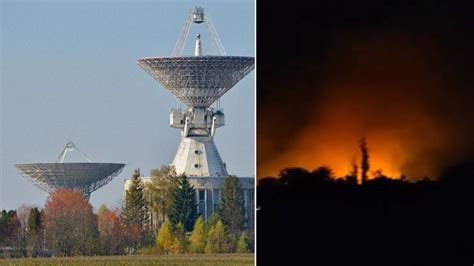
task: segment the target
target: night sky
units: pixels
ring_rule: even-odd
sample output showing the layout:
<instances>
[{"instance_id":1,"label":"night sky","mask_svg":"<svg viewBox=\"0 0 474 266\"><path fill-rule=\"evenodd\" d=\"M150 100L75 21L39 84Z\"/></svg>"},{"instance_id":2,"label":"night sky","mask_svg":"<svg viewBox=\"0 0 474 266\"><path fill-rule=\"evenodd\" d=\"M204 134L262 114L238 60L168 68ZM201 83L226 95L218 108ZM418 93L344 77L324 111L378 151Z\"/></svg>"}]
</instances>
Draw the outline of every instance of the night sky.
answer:
<instances>
[{"instance_id":1,"label":"night sky","mask_svg":"<svg viewBox=\"0 0 474 266\"><path fill-rule=\"evenodd\" d=\"M467 1L403 1L405 3L382 1L309 1L306 7L301 1L296 4L278 5L268 1L257 1L257 54L258 60L257 77L257 177L276 176L282 168L297 166L311 170L321 165L329 165L339 177L351 171L351 162L359 162L358 139L367 137L372 172L379 169L389 176L398 177L403 173L413 180L425 177L436 178L445 168L457 163L472 160L474 153L474 60L474 27L473 4Z\"/></svg>"}]
</instances>

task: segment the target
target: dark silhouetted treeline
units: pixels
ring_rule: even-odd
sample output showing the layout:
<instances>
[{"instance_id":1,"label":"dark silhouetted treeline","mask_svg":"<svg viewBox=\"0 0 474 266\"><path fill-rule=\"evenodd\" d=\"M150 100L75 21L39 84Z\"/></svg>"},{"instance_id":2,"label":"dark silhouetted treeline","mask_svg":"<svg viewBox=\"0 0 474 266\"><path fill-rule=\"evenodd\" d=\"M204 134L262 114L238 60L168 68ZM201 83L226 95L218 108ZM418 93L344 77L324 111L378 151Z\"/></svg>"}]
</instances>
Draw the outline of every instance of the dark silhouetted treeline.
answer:
<instances>
[{"instance_id":1,"label":"dark silhouetted treeline","mask_svg":"<svg viewBox=\"0 0 474 266\"><path fill-rule=\"evenodd\" d=\"M427 179L416 182L409 182L406 178L392 179L378 173L377 177L369 180L362 185L357 184L357 178L352 176L341 178L334 178L329 169L322 167L311 172L300 168L290 168L282 171L279 178L264 178L259 181L257 199L259 210L257 214L257 263L264 265L451 265L474 265L474 163L463 163L448 169L435 181Z\"/></svg>"}]
</instances>

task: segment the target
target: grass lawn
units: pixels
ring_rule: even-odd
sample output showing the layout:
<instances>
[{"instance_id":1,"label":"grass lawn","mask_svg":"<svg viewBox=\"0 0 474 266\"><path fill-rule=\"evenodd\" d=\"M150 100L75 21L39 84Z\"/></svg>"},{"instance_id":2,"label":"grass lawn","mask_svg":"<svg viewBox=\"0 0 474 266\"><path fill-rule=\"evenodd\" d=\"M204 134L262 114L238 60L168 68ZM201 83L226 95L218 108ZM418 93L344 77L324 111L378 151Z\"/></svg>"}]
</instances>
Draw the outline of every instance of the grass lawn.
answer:
<instances>
[{"instance_id":1,"label":"grass lawn","mask_svg":"<svg viewBox=\"0 0 474 266\"><path fill-rule=\"evenodd\" d=\"M4 259L0 259L0 265L83 265L87 266L98 265L254 265L254 254L181 254L179 255L173 255L147 256L143 255L131 256L108 256L86 257L75 257L37 258Z\"/></svg>"}]
</instances>

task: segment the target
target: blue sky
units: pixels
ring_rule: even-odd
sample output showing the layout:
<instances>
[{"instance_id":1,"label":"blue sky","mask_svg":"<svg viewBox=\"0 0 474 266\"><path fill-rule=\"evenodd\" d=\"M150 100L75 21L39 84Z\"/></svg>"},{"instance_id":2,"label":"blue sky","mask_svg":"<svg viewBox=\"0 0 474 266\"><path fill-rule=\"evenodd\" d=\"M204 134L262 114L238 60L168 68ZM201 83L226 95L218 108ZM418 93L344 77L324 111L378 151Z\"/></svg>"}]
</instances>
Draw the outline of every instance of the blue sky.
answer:
<instances>
[{"instance_id":1,"label":"blue sky","mask_svg":"<svg viewBox=\"0 0 474 266\"><path fill-rule=\"evenodd\" d=\"M122 162L127 164L122 173L110 183L92 194L91 203L96 208L103 203L113 207L119 207L123 198L123 180L132 174L134 168L140 168L144 175L148 175L150 170L171 162L176 151L180 136L179 131L168 127L168 114L170 109L177 106L175 98L137 66L136 60L143 57L170 55L181 30L188 11L196 5L201 5L210 14L228 55L254 56L254 1L71 1L67 2L51 1L1 1L1 79L0 138L1 144L0 163L0 209L13 209L24 203L43 207L47 194L29 183L17 173L13 165L22 162L51 162L56 160L59 153L68 140L72 140L78 147L97 162ZM240 176L254 176L254 81L254 70L221 99L221 105L226 115L226 126L218 129L214 140L230 173ZM194 35L190 35L184 54L191 54ZM211 45L203 38L203 53ZM202 25L199 32L206 36L205 29Z\"/></svg>"}]
</instances>

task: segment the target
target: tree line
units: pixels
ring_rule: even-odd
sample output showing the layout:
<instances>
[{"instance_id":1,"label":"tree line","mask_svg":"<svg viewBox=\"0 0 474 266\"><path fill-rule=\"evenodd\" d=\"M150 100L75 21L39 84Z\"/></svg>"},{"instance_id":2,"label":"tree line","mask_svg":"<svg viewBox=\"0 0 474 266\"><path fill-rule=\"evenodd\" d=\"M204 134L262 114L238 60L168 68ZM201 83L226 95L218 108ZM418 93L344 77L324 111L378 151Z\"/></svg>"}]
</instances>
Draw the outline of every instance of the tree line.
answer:
<instances>
[{"instance_id":1,"label":"tree line","mask_svg":"<svg viewBox=\"0 0 474 266\"><path fill-rule=\"evenodd\" d=\"M43 209L32 206L23 205L16 210L2 211L0 221L0 256L72 256L142 254L197 253L230 253L235 252L244 253L253 251L253 233L244 228L245 220L242 191L236 176L229 176L225 178L221 196L221 203L215 213L205 221L201 214L197 213L196 190L190 184L186 176L176 174L174 168L169 166L163 166L152 171L151 182L144 183L141 179L139 169L135 170L126 193L123 207L116 209L110 209L104 204L94 213L93 208L82 193L68 189L59 189L50 193Z\"/></svg>"},{"instance_id":2,"label":"tree line","mask_svg":"<svg viewBox=\"0 0 474 266\"><path fill-rule=\"evenodd\" d=\"M423 179L415 182L406 177L395 178L386 176L380 171L375 171L372 177L368 178L370 168L369 153L366 140L362 139L360 143L361 161L348 175L340 177L334 175L329 167L318 167L313 170L298 168L288 168L281 171L278 178L270 177L260 179L257 188L259 212L257 210L259 244L257 262L282 265L289 264L305 264L310 260L313 264L328 265L466 265L474 261L474 245L472 241L474 234L474 218L472 214L474 203L472 196L474 192L474 162L470 160L462 161L445 168L437 179ZM297 245L291 243L310 243Z\"/></svg>"}]
</instances>

